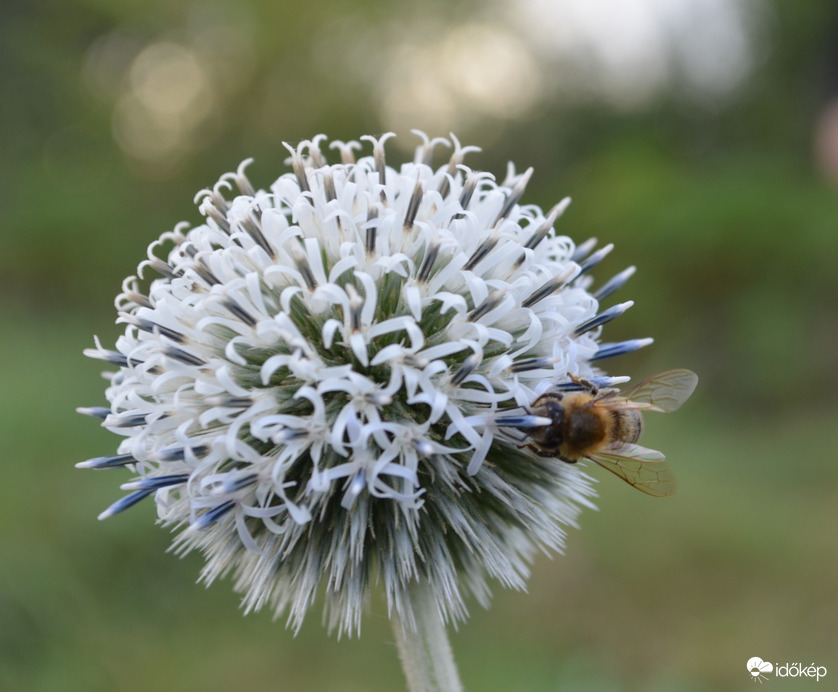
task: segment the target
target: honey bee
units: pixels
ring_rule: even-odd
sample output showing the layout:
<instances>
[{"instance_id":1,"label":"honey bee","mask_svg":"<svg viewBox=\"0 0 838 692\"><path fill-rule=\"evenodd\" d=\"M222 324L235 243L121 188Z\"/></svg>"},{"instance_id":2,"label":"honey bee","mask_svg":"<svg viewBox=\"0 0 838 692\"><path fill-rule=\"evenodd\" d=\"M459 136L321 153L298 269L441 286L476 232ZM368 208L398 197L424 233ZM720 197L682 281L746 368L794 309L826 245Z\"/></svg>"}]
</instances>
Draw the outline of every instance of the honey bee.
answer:
<instances>
[{"instance_id":1,"label":"honey bee","mask_svg":"<svg viewBox=\"0 0 838 692\"><path fill-rule=\"evenodd\" d=\"M530 414L550 420L550 424L532 428L522 445L545 457L553 457L569 463L575 463L582 458L590 459L644 493L657 497L666 497L674 494L676 487L675 478L663 454L636 444L643 431L642 411L670 412L678 409L694 391L699 378L690 370L679 369L663 372L623 390L613 388L601 389L592 381L567 374L570 379L581 391L564 392L557 390L546 391L532 403Z\"/></svg>"}]
</instances>

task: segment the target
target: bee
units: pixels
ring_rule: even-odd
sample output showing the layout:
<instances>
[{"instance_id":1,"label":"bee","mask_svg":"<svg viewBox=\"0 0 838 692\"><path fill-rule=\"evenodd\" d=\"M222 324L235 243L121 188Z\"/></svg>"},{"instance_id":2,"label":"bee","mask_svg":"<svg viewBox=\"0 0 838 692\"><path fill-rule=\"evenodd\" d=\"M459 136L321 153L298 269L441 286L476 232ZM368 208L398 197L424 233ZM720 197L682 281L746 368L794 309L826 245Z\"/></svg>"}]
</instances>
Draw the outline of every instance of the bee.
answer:
<instances>
[{"instance_id":1,"label":"bee","mask_svg":"<svg viewBox=\"0 0 838 692\"><path fill-rule=\"evenodd\" d=\"M591 381L568 374L569 378L581 391L564 392L556 389L545 392L532 403L530 414L547 419L551 423L532 428L521 446L529 448L540 456L557 458L568 463L575 463L582 458L590 459L644 493L657 497L672 496L676 488L675 478L663 454L636 444L643 432L642 411L670 412L678 409L694 391L699 378L692 372L683 368L660 373L626 389L600 388Z\"/></svg>"}]
</instances>

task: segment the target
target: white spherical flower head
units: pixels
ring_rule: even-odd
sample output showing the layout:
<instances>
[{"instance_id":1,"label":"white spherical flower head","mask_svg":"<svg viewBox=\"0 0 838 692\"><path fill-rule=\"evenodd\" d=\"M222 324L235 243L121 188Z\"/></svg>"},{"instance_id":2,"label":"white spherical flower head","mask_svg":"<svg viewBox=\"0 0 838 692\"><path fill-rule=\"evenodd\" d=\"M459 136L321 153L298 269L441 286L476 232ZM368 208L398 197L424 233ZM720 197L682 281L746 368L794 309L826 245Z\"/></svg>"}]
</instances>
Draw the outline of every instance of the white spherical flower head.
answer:
<instances>
[{"instance_id":1,"label":"white spherical flower head","mask_svg":"<svg viewBox=\"0 0 838 692\"><path fill-rule=\"evenodd\" d=\"M385 162L384 140L367 137L373 155L355 159L361 143L332 142L342 162L328 165L321 136L291 149L290 168L266 191L253 188L242 167L196 197L206 222L192 229L182 223L153 243L137 272L160 275L147 283L129 276L116 303L125 331L112 351L98 345L85 353L119 368L108 375L107 408L81 408L123 438L116 454L79 463L86 468L128 467L136 477L122 488L132 491L104 512L103 519L153 495L161 522L177 529L177 551L201 550L208 560L201 577L207 584L231 572L248 612L268 604L296 629L316 597L324 598L328 624L343 633L358 631L364 602L373 583L382 582L390 610L410 627L414 621L411 584L426 584L444 620L465 618L465 597L487 604L489 580L522 589L536 550L561 551L565 534L593 493L589 480L576 466L538 456L522 445L533 422L527 408L542 392L575 374L607 387L626 378L603 377L595 362L649 344L648 338L604 345L598 341L602 325L627 310L629 302L600 311L600 301L623 284L634 271L631 267L593 291L588 272L611 250L592 241L577 246L553 227L570 200L563 200L549 212L519 203L532 170L518 175L511 166L504 183L462 165L469 146L421 135L415 159L396 170ZM453 147L449 162L435 170L430 163L438 145Z\"/></svg>"}]
</instances>

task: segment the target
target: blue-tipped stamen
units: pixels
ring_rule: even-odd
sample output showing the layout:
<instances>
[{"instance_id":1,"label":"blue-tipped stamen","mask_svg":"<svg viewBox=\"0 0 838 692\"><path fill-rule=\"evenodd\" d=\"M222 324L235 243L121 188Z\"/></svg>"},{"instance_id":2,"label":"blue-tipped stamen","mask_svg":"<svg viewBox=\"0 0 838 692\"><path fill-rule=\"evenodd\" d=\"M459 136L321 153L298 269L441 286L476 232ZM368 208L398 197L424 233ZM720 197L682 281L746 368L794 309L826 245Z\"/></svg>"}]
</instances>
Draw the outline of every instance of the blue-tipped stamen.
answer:
<instances>
[{"instance_id":1,"label":"blue-tipped stamen","mask_svg":"<svg viewBox=\"0 0 838 692\"><path fill-rule=\"evenodd\" d=\"M313 291L318 287L318 283L312 271L308 260L299 243L293 242L288 248L295 264L305 284L309 291ZM308 201L312 201L310 197Z\"/></svg>"},{"instance_id":2,"label":"blue-tipped stamen","mask_svg":"<svg viewBox=\"0 0 838 692\"><path fill-rule=\"evenodd\" d=\"M529 168L519 179L509 193L506 200L495 221L494 226L507 217L515 206L520 200L533 173L534 168Z\"/></svg>"},{"instance_id":3,"label":"blue-tipped stamen","mask_svg":"<svg viewBox=\"0 0 838 692\"><path fill-rule=\"evenodd\" d=\"M459 201L462 209L468 209L480 178L476 175L470 172L466 179L461 192Z\"/></svg>"},{"instance_id":4,"label":"blue-tipped stamen","mask_svg":"<svg viewBox=\"0 0 838 692\"><path fill-rule=\"evenodd\" d=\"M579 273L580 275L590 270L598 264L613 250L614 246L613 244L608 244L588 257L580 263L580 269Z\"/></svg>"},{"instance_id":5,"label":"blue-tipped stamen","mask_svg":"<svg viewBox=\"0 0 838 692\"><path fill-rule=\"evenodd\" d=\"M152 489L144 489L132 493L122 498L114 503L98 516L98 520L103 520L121 512L131 507L150 495L155 491Z\"/></svg>"},{"instance_id":6,"label":"blue-tipped stamen","mask_svg":"<svg viewBox=\"0 0 838 692\"><path fill-rule=\"evenodd\" d=\"M180 461L184 460L186 451L183 446L162 447L155 452L154 457L155 461L167 462ZM209 446L201 444L190 447L191 452L197 457L203 455L209 450Z\"/></svg>"},{"instance_id":7,"label":"blue-tipped stamen","mask_svg":"<svg viewBox=\"0 0 838 692\"><path fill-rule=\"evenodd\" d=\"M574 334L578 336L607 323L618 317L627 311L634 303L633 301L627 301L607 309L590 319L582 323L574 330Z\"/></svg>"},{"instance_id":8,"label":"blue-tipped stamen","mask_svg":"<svg viewBox=\"0 0 838 692\"><path fill-rule=\"evenodd\" d=\"M284 444L294 440L298 440L306 437L310 434L308 430L302 429L285 428L272 435L271 440L279 444L280 443Z\"/></svg>"},{"instance_id":9,"label":"blue-tipped stamen","mask_svg":"<svg viewBox=\"0 0 838 692\"><path fill-rule=\"evenodd\" d=\"M496 417L493 421L495 425L520 429L529 429L551 425L554 421L547 417L531 415L517 415Z\"/></svg>"},{"instance_id":10,"label":"blue-tipped stamen","mask_svg":"<svg viewBox=\"0 0 838 692\"><path fill-rule=\"evenodd\" d=\"M592 252L598 241L596 237L592 237L577 246L570 258L571 261L579 263Z\"/></svg>"},{"instance_id":11,"label":"blue-tipped stamen","mask_svg":"<svg viewBox=\"0 0 838 692\"><path fill-rule=\"evenodd\" d=\"M617 343L603 344L590 359L591 362L613 357L638 350L653 343L653 338L646 338L642 339L635 339Z\"/></svg>"},{"instance_id":12,"label":"blue-tipped stamen","mask_svg":"<svg viewBox=\"0 0 838 692\"><path fill-rule=\"evenodd\" d=\"M522 307L531 308L539 302L560 289L574 276L574 270L570 270L553 278L543 284L525 299L521 303Z\"/></svg>"},{"instance_id":13,"label":"blue-tipped stamen","mask_svg":"<svg viewBox=\"0 0 838 692\"><path fill-rule=\"evenodd\" d=\"M489 294L489 296L485 299L481 305L477 307L468 314L468 320L472 322L476 322L500 304L505 295L505 291L498 289Z\"/></svg>"},{"instance_id":14,"label":"blue-tipped stamen","mask_svg":"<svg viewBox=\"0 0 838 692\"><path fill-rule=\"evenodd\" d=\"M499 241L499 237L493 232L488 238L481 243L471 256L463 267L464 272L466 270L470 271L474 269L478 263L486 257L497 245Z\"/></svg>"},{"instance_id":15,"label":"blue-tipped stamen","mask_svg":"<svg viewBox=\"0 0 838 692\"><path fill-rule=\"evenodd\" d=\"M361 319L364 300L357 291L350 283L344 287L348 297L349 315L349 319L350 327L353 332L360 332L362 324Z\"/></svg>"},{"instance_id":16,"label":"blue-tipped stamen","mask_svg":"<svg viewBox=\"0 0 838 692\"><path fill-rule=\"evenodd\" d=\"M600 302L623 286L636 271L635 266L631 266L614 276L593 293L593 297Z\"/></svg>"},{"instance_id":17,"label":"blue-tipped stamen","mask_svg":"<svg viewBox=\"0 0 838 692\"><path fill-rule=\"evenodd\" d=\"M94 458L74 464L76 468L91 469L99 469L118 468L138 462L131 454L120 454Z\"/></svg>"},{"instance_id":18,"label":"blue-tipped stamen","mask_svg":"<svg viewBox=\"0 0 838 692\"><path fill-rule=\"evenodd\" d=\"M570 203L570 199L568 196L552 208L548 215L532 234L523 246L523 248L533 250L542 242L554 225L556 221L561 215ZM516 261L516 266L520 266L525 261L526 253L522 252Z\"/></svg>"},{"instance_id":19,"label":"blue-tipped stamen","mask_svg":"<svg viewBox=\"0 0 838 692\"><path fill-rule=\"evenodd\" d=\"M433 242L430 246L423 260L419 271L417 274L417 282L427 282L430 277L432 269L437 259L440 248L439 242Z\"/></svg>"},{"instance_id":20,"label":"blue-tipped stamen","mask_svg":"<svg viewBox=\"0 0 838 692\"><path fill-rule=\"evenodd\" d=\"M194 366L201 366L206 364L205 360L193 354L187 352L172 345L168 345L163 351L165 355L184 364Z\"/></svg>"},{"instance_id":21,"label":"blue-tipped stamen","mask_svg":"<svg viewBox=\"0 0 838 692\"><path fill-rule=\"evenodd\" d=\"M335 201L337 198L337 194L332 173L328 170L322 171L323 179L323 189L327 203ZM317 164L318 169L326 164L319 149L314 149L312 152L314 158L316 151L316 156L322 163ZM251 192L249 196L254 196ZM340 225L339 220L337 225Z\"/></svg>"},{"instance_id":22,"label":"blue-tipped stamen","mask_svg":"<svg viewBox=\"0 0 838 692\"><path fill-rule=\"evenodd\" d=\"M404 230L407 231L411 230L414 224L423 196L424 191L421 182L417 180L406 211L403 226Z\"/></svg>"},{"instance_id":23,"label":"blue-tipped stamen","mask_svg":"<svg viewBox=\"0 0 838 692\"><path fill-rule=\"evenodd\" d=\"M178 275L170 264L157 257L150 255L146 264L159 274L171 280L177 278Z\"/></svg>"},{"instance_id":24,"label":"blue-tipped stamen","mask_svg":"<svg viewBox=\"0 0 838 692\"><path fill-rule=\"evenodd\" d=\"M298 151L288 144L283 141L283 145L291 153L290 162L296 179L301 192L310 192L310 188L307 177L306 170L302 157ZM313 199L308 195L309 202L313 205Z\"/></svg>"},{"instance_id":25,"label":"blue-tipped stamen","mask_svg":"<svg viewBox=\"0 0 838 692\"><path fill-rule=\"evenodd\" d=\"M171 328L160 325L148 319L134 316L130 316L130 318L125 320L127 322L146 332L154 334L158 334L178 343L184 343L187 339L185 334Z\"/></svg>"},{"instance_id":26,"label":"blue-tipped stamen","mask_svg":"<svg viewBox=\"0 0 838 692\"><path fill-rule=\"evenodd\" d=\"M251 238L258 246L262 248L271 259L276 259L276 253L274 248L267 240L261 230L261 210L254 206L250 211L250 215L241 221L239 225Z\"/></svg>"},{"instance_id":27,"label":"blue-tipped stamen","mask_svg":"<svg viewBox=\"0 0 838 692\"><path fill-rule=\"evenodd\" d=\"M199 209L204 213L215 223L218 228L228 235L231 235L231 228L226 217L226 209L219 209L210 195L203 198Z\"/></svg>"},{"instance_id":28,"label":"blue-tipped stamen","mask_svg":"<svg viewBox=\"0 0 838 692\"><path fill-rule=\"evenodd\" d=\"M359 496L366 486L366 476L363 469L359 469L352 478L342 499L341 506L345 509L350 509L354 504L358 496Z\"/></svg>"},{"instance_id":29,"label":"blue-tipped stamen","mask_svg":"<svg viewBox=\"0 0 838 692\"><path fill-rule=\"evenodd\" d=\"M144 425L147 423L147 414L143 413L126 413L124 414L111 416L107 421L107 427L112 428L121 428L136 427Z\"/></svg>"},{"instance_id":30,"label":"blue-tipped stamen","mask_svg":"<svg viewBox=\"0 0 838 692\"><path fill-rule=\"evenodd\" d=\"M127 367L129 362L128 358L123 354L116 351L101 349L84 349L83 354L88 357L101 360L120 367Z\"/></svg>"},{"instance_id":31,"label":"blue-tipped stamen","mask_svg":"<svg viewBox=\"0 0 838 692\"><path fill-rule=\"evenodd\" d=\"M458 386L469 376L480 363L482 359L482 354L474 353L465 359L463 363L451 378L451 383Z\"/></svg>"},{"instance_id":32,"label":"blue-tipped stamen","mask_svg":"<svg viewBox=\"0 0 838 692\"><path fill-rule=\"evenodd\" d=\"M192 265L192 270L206 283L211 287L211 286L222 283L217 276L209 269L203 257L199 257Z\"/></svg>"},{"instance_id":33,"label":"blue-tipped stamen","mask_svg":"<svg viewBox=\"0 0 838 692\"><path fill-rule=\"evenodd\" d=\"M223 399L219 406L231 408L249 408L253 403L253 399L249 397L231 397L233 396Z\"/></svg>"},{"instance_id":34,"label":"blue-tipped stamen","mask_svg":"<svg viewBox=\"0 0 838 692\"><path fill-rule=\"evenodd\" d=\"M515 362L508 368L510 372L517 373L540 369L544 369L552 367L559 360L552 357L535 357L533 358L527 358Z\"/></svg>"},{"instance_id":35,"label":"blue-tipped stamen","mask_svg":"<svg viewBox=\"0 0 838 692\"><path fill-rule=\"evenodd\" d=\"M378 206L374 205L369 208L367 215L367 224L365 240L365 250L366 254L371 256L375 253L377 229L377 225L376 220L379 215L379 211Z\"/></svg>"},{"instance_id":36,"label":"blue-tipped stamen","mask_svg":"<svg viewBox=\"0 0 838 692\"><path fill-rule=\"evenodd\" d=\"M233 299L228 297L222 303L228 311L250 327L254 327L256 325L257 321Z\"/></svg>"},{"instance_id":37,"label":"blue-tipped stamen","mask_svg":"<svg viewBox=\"0 0 838 692\"><path fill-rule=\"evenodd\" d=\"M229 478L224 479L219 485L214 488L214 494L224 495L232 493L254 484L259 480L258 474L252 473L253 474L237 475L231 474Z\"/></svg>"},{"instance_id":38,"label":"blue-tipped stamen","mask_svg":"<svg viewBox=\"0 0 838 692\"><path fill-rule=\"evenodd\" d=\"M254 403L253 398L246 396L233 396L226 394L208 395L204 399L208 405L215 407L230 408L247 408Z\"/></svg>"},{"instance_id":39,"label":"blue-tipped stamen","mask_svg":"<svg viewBox=\"0 0 838 692\"><path fill-rule=\"evenodd\" d=\"M209 510L199 517L191 524L190 528L198 530L202 530L207 528L216 522L235 507L235 501L227 501Z\"/></svg>"},{"instance_id":40,"label":"blue-tipped stamen","mask_svg":"<svg viewBox=\"0 0 838 692\"><path fill-rule=\"evenodd\" d=\"M121 485L121 489L126 490L154 490L175 485L179 485L185 483L189 478L189 474L173 474L161 476L137 479Z\"/></svg>"},{"instance_id":41,"label":"blue-tipped stamen","mask_svg":"<svg viewBox=\"0 0 838 692\"><path fill-rule=\"evenodd\" d=\"M77 407L76 412L81 414L100 419L104 419L111 414L111 409L104 407Z\"/></svg>"}]
</instances>

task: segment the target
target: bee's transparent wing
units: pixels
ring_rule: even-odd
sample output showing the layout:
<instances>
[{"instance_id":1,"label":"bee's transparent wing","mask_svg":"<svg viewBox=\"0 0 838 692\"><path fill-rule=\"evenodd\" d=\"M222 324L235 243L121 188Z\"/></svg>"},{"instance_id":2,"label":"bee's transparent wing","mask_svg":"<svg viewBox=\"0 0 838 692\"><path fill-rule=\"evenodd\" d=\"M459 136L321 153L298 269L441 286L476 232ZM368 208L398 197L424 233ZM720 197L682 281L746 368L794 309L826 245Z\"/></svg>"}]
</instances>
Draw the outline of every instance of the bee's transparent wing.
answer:
<instances>
[{"instance_id":1,"label":"bee's transparent wing","mask_svg":"<svg viewBox=\"0 0 838 692\"><path fill-rule=\"evenodd\" d=\"M644 493L656 497L667 497L674 494L677 486L674 474L662 453L635 444L626 443L610 448L606 451L590 455L590 459Z\"/></svg>"},{"instance_id":2,"label":"bee's transparent wing","mask_svg":"<svg viewBox=\"0 0 838 692\"><path fill-rule=\"evenodd\" d=\"M690 397L698 382L697 374L685 369L676 369L660 373L628 388L610 393L595 401L594 405L598 407L622 409L634 409L664 412L670 412L676 410Z\"/></svg>"}]
</instances>

